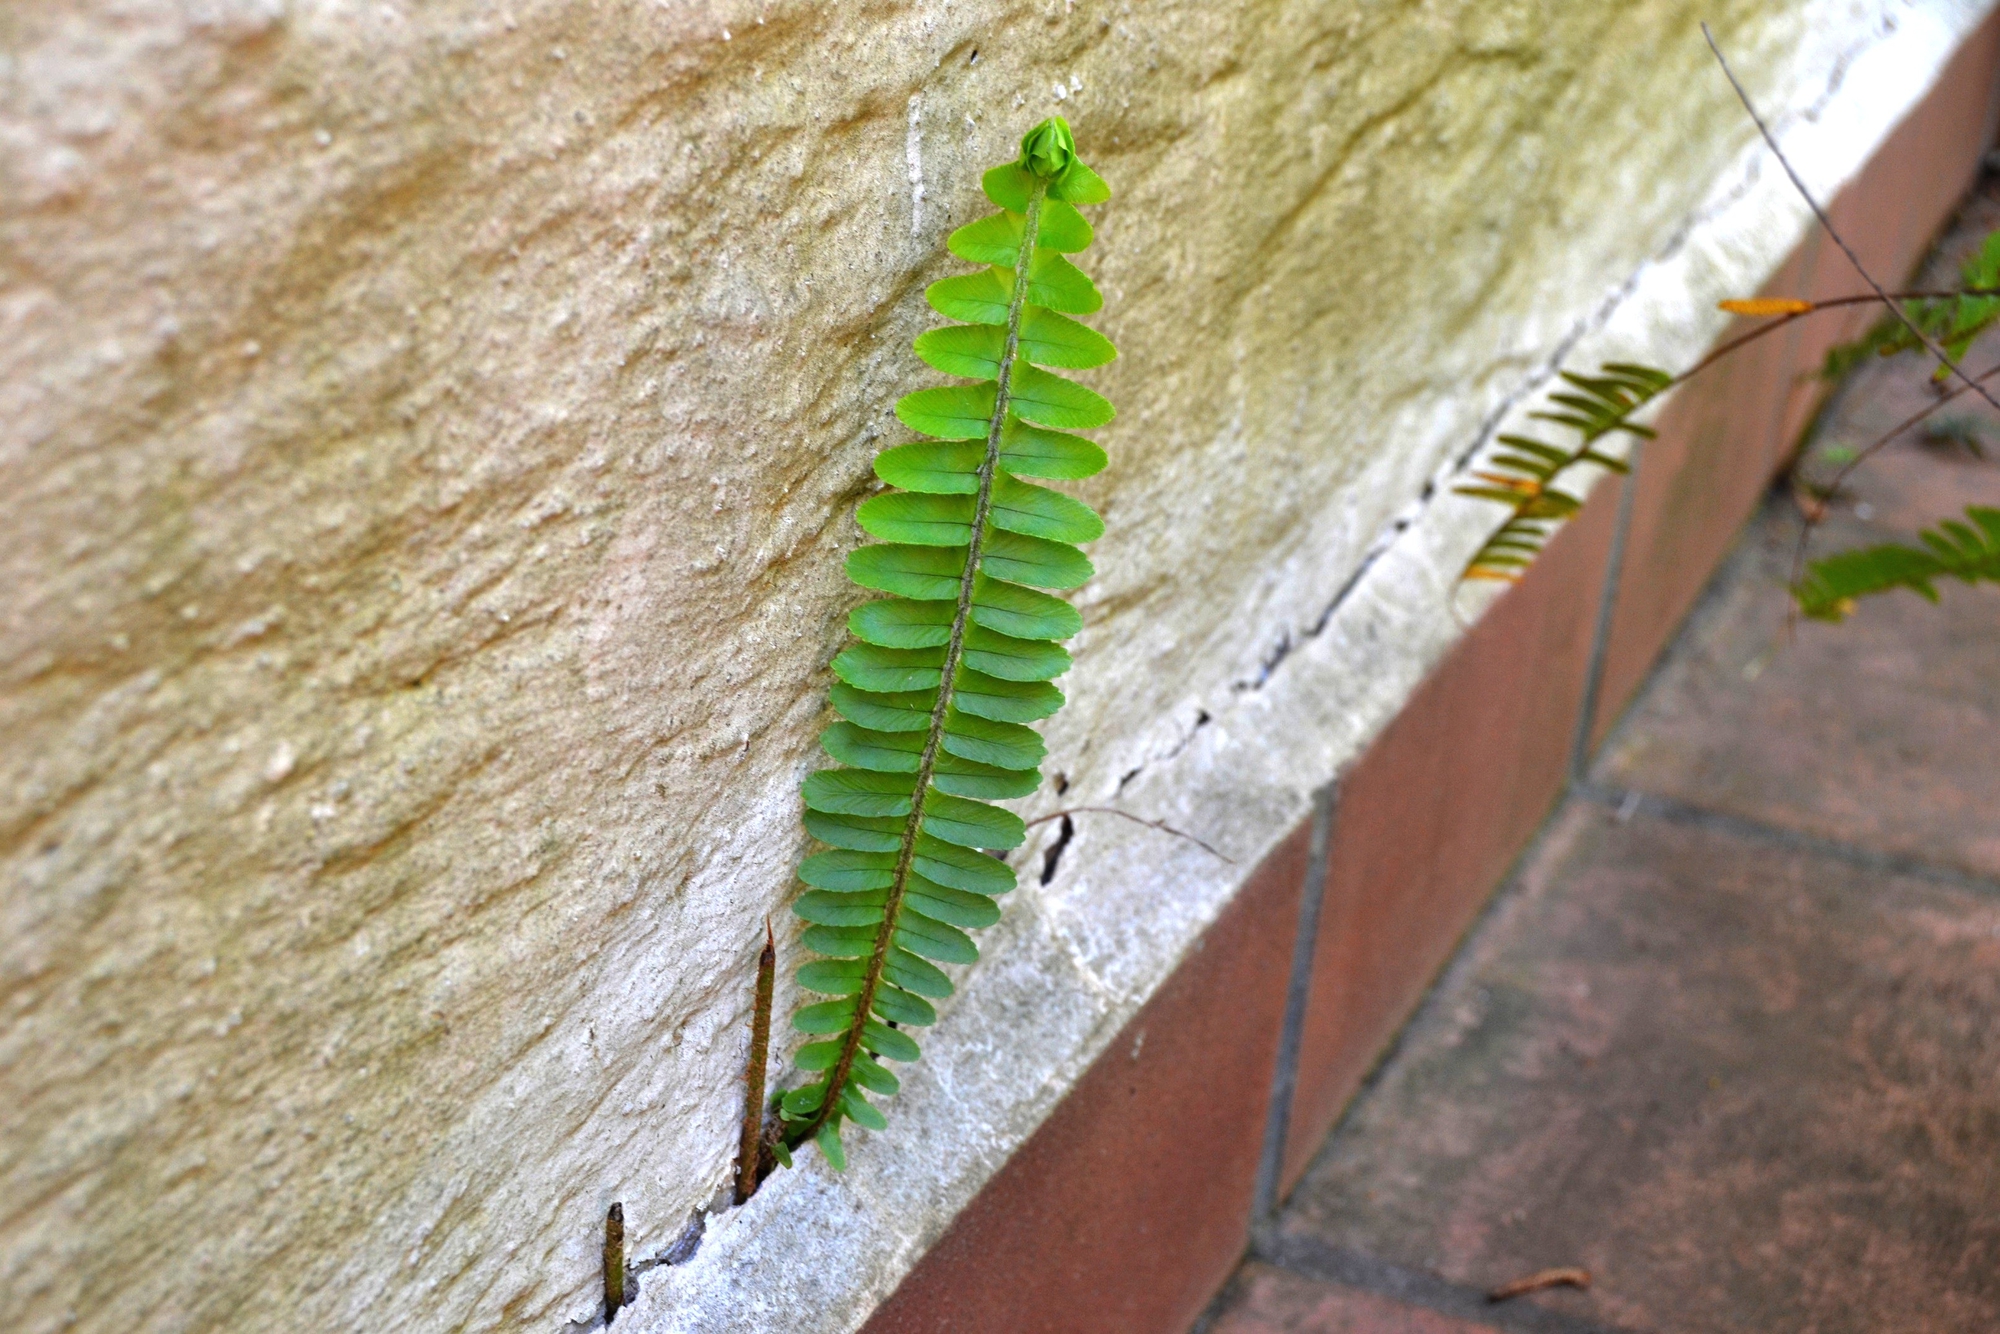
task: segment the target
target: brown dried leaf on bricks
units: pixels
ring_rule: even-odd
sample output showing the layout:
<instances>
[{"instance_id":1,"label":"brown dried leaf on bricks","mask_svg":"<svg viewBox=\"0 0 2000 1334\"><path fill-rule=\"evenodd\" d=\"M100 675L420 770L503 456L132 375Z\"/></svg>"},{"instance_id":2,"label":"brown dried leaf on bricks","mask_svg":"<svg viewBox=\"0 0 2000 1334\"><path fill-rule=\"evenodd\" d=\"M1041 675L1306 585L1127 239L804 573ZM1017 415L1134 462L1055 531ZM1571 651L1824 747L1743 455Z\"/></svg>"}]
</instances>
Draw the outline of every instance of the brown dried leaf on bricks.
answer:
<instances>
[{"instance_id":1,"label":"brown dried leaf on bricks","mask_svg":"<svg viewBox=\"0 0 2000 1334\"><path fill-rule=\"evenodd\" d=\"M1496 1302L1558 1286L1570 1286L1587 1290L1591 1285L1591 1276L1588 1270L1578 1267L1560 1267L1542 1270L1504 1284L1491 1290L1488 1295L1489 1300Z\"/></svg>"}]
</instances>

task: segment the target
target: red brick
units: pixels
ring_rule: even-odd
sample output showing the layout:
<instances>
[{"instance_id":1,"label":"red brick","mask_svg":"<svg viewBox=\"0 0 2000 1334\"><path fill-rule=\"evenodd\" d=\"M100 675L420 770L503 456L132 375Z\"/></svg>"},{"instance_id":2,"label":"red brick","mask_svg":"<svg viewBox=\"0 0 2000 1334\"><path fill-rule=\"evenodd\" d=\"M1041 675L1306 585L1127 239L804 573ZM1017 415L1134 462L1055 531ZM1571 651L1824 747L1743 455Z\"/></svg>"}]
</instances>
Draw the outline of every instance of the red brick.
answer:
<instances>
[{"instance_id":1,"label":"red brick","mask_svg":"<svg viewBox=\"0 0 2000 1334\"><path fill-rule=\"evenodd\" d=\"M1192 952L1028 1141L986 1186L866 1326L867 1334L1139 1334L1186 1329L1225 1280L1242 1253L1264 1130L1309 837L1303 828L1269 856Z\"/></svg>"},{"instance_id":2,"label":"red brick","mask_svg":"<svg viewBox=\"0 0 2000 1334\"><path fill-rule=\"evenodd\" d=\"M1415 1004L1498 879L1551 809L1565 781L1617 492L1614 484L1601 487L1581 515L1561 532L1529 573L1453 649L1343 780L1285 1158L1287 1183L1297 1175L1381 1050Z\"/></svg>"}]
</instances>

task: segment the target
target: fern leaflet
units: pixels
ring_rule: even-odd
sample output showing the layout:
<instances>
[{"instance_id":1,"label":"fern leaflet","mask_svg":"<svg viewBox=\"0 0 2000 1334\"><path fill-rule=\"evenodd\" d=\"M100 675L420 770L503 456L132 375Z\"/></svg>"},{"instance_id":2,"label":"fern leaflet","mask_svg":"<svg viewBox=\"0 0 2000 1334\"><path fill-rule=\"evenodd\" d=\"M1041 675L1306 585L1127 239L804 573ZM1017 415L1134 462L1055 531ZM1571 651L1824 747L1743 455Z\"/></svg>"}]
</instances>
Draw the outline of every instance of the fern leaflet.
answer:
<instances>
[{"instance_id":1,"label":"fern leaflet","mask_svg":"<svg viewBox=\"0 0 2000 1334\"><path fill-rule=\"evenodd\" d=\"M913 1062L920 1050L904 1028L929 1025L952 984L936 963L970 964L979 954L967 932L999 919L995 897L1015 888L1014 870L987 852L1015 848L1026 836L1021 818L988 802L1031 794L1039 785L1044 743L1028 724L1056 712L1064 698L1052 683L1072 662L1058 643L1081 629L1076 610L1048 591L1079 587L1093 571L1076 544L1098 538L1104 525L1085 504L1024 479L1078 479L1097 473L1107 462L1099 446L1068 431L1107 424L1114 409L1100 395L1048 370L1099 367L1117 355L1109 340L1068 316L1099 310L1098 290L1066 257L1089 246L1093 231L1076 207L1109 199L1107 185L1076 157L1070 126L1057 116L1026 134L1019 159L986 172L982 188L1001 211L955 230L947 242L954 256L985 267L929 285L928 304L955 324L919 335L913 349L930 367L974 383L917 390L897 402L898 419L926 439L884 450L874 470L893 489L860 503L856 520L877 541L853 552L846 568L855 584L890 596L858 606L848 619L854 642L835 659L831 702L840 719L825 730L821 746L838 764L805 780L806 829L826 848L803 860L795 912L808 922L803 943L821 956L798 969L800 986L832 998L802 1007L792 1023L810 1038L795 1063L820 1077L779 1098L786 1149L814 1139L835 1169L844 1169L843 1122L881 1130L887 1121L867 1096L895 1094L899 1082L882 1061Z\"/></svg>"},{"instance_id":2,"label":"fern leaflet","mask_svg":"<svg viewBox=\"0 0 2000 1334\"><path fill-rule=\"evenodd\" d=\"M1939 600L1933 581L1951 576L1970 584L1983 580L2000 583L2000 509L1971 505L1966 512L1967 523L1948 519L1919 535L1924 546L1889 544L1846 551L1812 563L1794 591L1801 612L1810 618L1839 622L1851 611L1859 597L1908 587L1933 603Z\"/></svg>"},{"instance_id":3,"label":"fern leaflet","mask_svg":"<svg viewBox=\"0 0 2000 1334\"><path fill-rule=\"evenodd\" d=\"M1673 377L1656 369L1627 363L1605 363L1596 377L1561 372L1568 389L1549 394L1549 408L1529 414L1533 418L1569 428L1578 434L1578 444L1566 450L1524 435L1499 435L1499 450L1473 475L1478 481L1453 487L1457 494L1494 501L1511 507L1510 518L1475 552L1460 578L1514 581L1532 563L1560 523L1581 508L1582 499L1556 485L1565 472L1589 462L1621 473L1628 469L1622 459L1598 451L1599 441L1619 430L1647 439L1655 435L1651 428L1632 422L1629 417L1673 383Z\"/></svg>"}]
</instances>

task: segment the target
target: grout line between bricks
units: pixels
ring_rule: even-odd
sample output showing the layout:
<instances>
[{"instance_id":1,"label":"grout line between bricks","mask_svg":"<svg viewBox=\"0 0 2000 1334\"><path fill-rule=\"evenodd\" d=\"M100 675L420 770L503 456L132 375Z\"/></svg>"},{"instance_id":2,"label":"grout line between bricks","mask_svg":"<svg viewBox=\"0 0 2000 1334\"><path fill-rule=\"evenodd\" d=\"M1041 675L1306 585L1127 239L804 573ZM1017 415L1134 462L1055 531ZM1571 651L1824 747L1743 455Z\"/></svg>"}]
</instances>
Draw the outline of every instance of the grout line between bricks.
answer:
<instances>
[{"instance_id":1,"label":"grout line between bricks","mask_svg":"<svg viewBox=\"0 0 2000 1334\"><path fill-rule=\"evenodd\" d=\"M1338 808L1340 782L1337 778L1316 794L1308 861L1302 887L1289 980L1251 1214L1252 1233L1276 1220L1285 1148L1296 1085L1306 1007L1309 1000L1320 916L1329 869L1332 831Z\"/></svg>"},{"instance_id":2,"label":"grout line between bricks","mask_svg":"<svg viewBox=\"0 0 2000 1334\"><path fill-rule=\"evenodd\" d=\"M1707 829L1790 850L1815 854L1868 870L1942 884L1984 895L2000 897L2000 880L1920 857L1881 851L1814 834L1631 789L1580 780L1571 789L1577 798L1619 811L1626 816L1643 814L1672 823Z\"/></svg>"},{"instance_id":3,"label":"grout line between bricks","mask_svg":"<svg viewBox=\"0 0 2000 1334\"><path fill-rule=\"evenodd\" d=\"M1467 926L1419 1000L1382 1047L1313 1153L1315 1158L1332 1142L1401 1054L1406 1040L1439 994L1449 989L1454 974L1469 965L1469 946L1522 890L1521 868L1535 861L1555 825L1555 816L1567 802L1566 792L1549 816L1534 833L1497 884L1493 894ZM1271 1258L1282 1251L1288 1254L1298 1239L1285 1237L1278 1229L1278 1202L1274 1199L1268 1214L1252 1211L1249 1240L1239 1264L1257 1261L1291 1268L1287 1262ZM1209 1306L1188 1330L1188 1334L1209 1334L1230 1304L1236 1285L1233 1279L1216 1293ZM1318 876L1321 902L1331 867L1331 836L1337 814L1338 780L1321 794L1326 800L1326 855ZM1574 1325L1554 1330L1554 1334L1633 1334L1628 1331ZM1310 893L1314 865L1309 859L1307 888ZM1303 999L1309 997L1309 986L1300 990L1302 1019ZM1543 1327L1517 1326L1539 1334ZM1288 1134L1280 1133L1276 1141L1281 1145ZM1502 1321L1498 1328L1516 1329ZM1293 1063L1294 1094L1297 1062ZM1294 1267L1293 1272L1315 1276ZM1263 1180L1260 1160L1259 1188ZM1428 1300L1418 1293L1416 1301Z\"/></svg>"},{"instance_id":4,"label":"grout line between bricks","mask_svg":"<svg viewBox=\"0 0 2000 1334\"><path fill-rule=\"evenodd\" d=\"M1630 1327L1606 1325L1520 1299L1495 1303L1482 1291L1454 1283L1434 1273L1393 1264L1355 1251L1333 1247L1313 1236L1274 1235L1252 1247L1251 1258L1299 1276L1327 1284L1364 1291L1513 1334L1638 1334Z\"/></svg>"},{"instance_id":5,"label":"grout line between bricks","mask_svg":"<svg viewBox=\"0 0 2000 1334\"><path fill-rule=\"evenodd\" d=\"M1571 783L1581 782L1587 771L1605 667L1643 459L1644 437L1633 437L1627 456L1628 471L1621 476L1618 506L1599 598L1579 714L1573 735L1569 771Z\"/></svg>"}]
</instances>

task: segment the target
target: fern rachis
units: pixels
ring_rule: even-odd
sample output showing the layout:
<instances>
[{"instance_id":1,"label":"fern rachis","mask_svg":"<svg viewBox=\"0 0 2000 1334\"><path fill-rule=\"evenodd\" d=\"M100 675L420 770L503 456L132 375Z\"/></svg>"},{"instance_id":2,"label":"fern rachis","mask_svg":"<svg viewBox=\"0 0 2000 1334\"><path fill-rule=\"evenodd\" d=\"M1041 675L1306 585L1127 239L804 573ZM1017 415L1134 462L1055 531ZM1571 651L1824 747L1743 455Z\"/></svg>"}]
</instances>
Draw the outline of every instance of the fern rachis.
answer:
<instances>
[{"instance_id":1,"label":"fern rachis","mask_svg":"<svg viewBox=\"0 0 2000 1334\"><path fill-rule=\"evenodd\" d=\"M1014 888L1014 871L986 852L1014 848L1026 837L1020 818L985 802L1030 794L1038 786L1042 741L1027 725L1060 708L1062 696L1049 682L1071 664L1058 642L1081 628L1076 611L1047 591L1079 586L1092 571L1075 544L1101 535L1102 522L1082 503L1023 479L1085 478L1105 465L1098 446L1063 431L1105 424L1113 410L1100 396L1043 368L1090 368L1116 356L1109 340L1069 318L1102 305L1093 284L1064 257L1088 246L1092 231L1075 207L1109 198L1103 182L1077 159L1068 125L1057 117L1028 132L1019 160L986 173L984 191L1003 210L953 232L951 252L986 268L931 284L926 298L941 315L964 322L920 335L914 350L931 367L976 383L912 392L897 403L898 419L929 439L884 450L875 471L893 490L862 502L856 519L877 542L854 552L847 569L856 584L891 596L855 608L849 623L856 642L836 657L832 704L841 717L821 739L839 765L806 780L807 830L829 849L806 858L799 875L810 888L793 907L810 924L803 943L825 956L798 970L802 987L834 998L802 1008L793 1026L815 1038L796 1054L799 1068L822 1076L780 1098L786 1148L814 1138L835 1168L845 1165L838 1127L847 1119L875 1130L887 1124L865 1093L894 1094L899 1084L881 1060L914 1061L919 1048L900 1026L929 1024L951 981L931 962L972 963L978 952L965 932L998 920L994 897Z\"/></svg>"}]
</instances>

